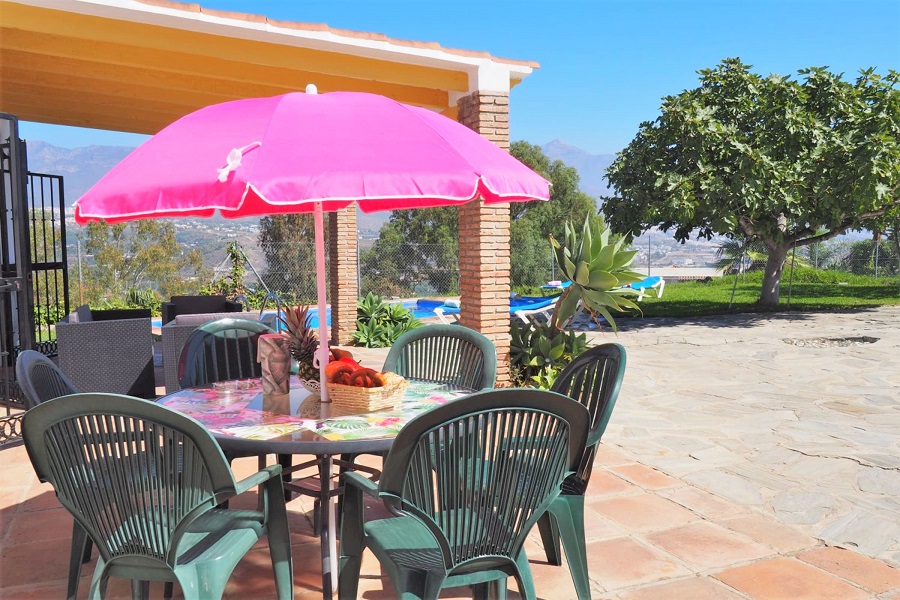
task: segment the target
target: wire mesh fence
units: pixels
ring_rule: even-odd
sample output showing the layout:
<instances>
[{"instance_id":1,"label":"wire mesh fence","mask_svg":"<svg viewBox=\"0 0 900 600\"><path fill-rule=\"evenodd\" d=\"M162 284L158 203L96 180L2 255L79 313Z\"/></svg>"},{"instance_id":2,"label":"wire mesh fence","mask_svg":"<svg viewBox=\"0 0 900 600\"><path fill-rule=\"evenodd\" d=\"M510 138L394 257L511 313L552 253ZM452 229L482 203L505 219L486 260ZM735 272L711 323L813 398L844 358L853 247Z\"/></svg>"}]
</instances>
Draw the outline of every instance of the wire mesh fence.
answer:
<instances>
[{"instance_id":1,"label":"wire mesh fence","mask_svg":"<svg viewBox=\"0 0 900 600\"><path fill-rule=\"evenodd\" d=\"M458 244L420 244L403 241L388 244L364 240L359 244L357 279L360 296L371 292L383 297L409 297L454 296L459 294ZM785 283L793 269L810 268L820 271L837 271L857 275L880 277L900 277L900 257L890 241L883 240L877 245L870 240L856 241L839 240L800 248L788 255L784 270ZM270 248L267 253L257 248L247 253L250 263L246 281L251 287L260 286L291 302L314 302L316 297L316 270L313 241L306 244L287 244ZM525 241L511 244L510 286L517 290L533 290L562 276L545 240ZM765 269L765 257L737 256L722 272L726 274ZM654 257L654 268L666 266L664 258ZM640 271L641 265L635 263L634 268Z\"/></svg>"}]
</instances>

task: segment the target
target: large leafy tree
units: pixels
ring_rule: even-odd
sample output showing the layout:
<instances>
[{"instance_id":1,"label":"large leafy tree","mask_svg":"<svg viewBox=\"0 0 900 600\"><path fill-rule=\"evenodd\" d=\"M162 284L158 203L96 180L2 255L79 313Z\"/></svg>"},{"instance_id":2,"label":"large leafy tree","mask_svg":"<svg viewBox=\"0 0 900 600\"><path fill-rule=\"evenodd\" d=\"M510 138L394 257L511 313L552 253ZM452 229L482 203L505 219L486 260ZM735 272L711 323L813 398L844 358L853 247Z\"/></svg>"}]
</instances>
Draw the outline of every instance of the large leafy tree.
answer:
<instances>
[{"instance_id":1,"label":"large leafy tree","mask_svg":"<svg viewBox=\"0 0 900 600\"><path fill-rule=\"evenodd\" d=\"M738 59L727 59L715 68L700 71L700 86L663 99L660 117L641 124L639 132L606 172L616 196L606 200L603 210L612 229L634 235L651 228L674 229L674 238L684 242L693 232L709 240L715 233L761 241L769 251L759 302L777 306L783 266L790 249L823 241L852 230L866 228L883 230L900 218L900 76L892 70L885 77L864 69L853 83L822 68L800 70L800 81L779 75L759 76Z\"/></svg>"},{"instance_id":2,"label":"large leafy tree","mask_svg":"<svg viewBox=\"0 0 900 600\"><path fill-rule=\"evenodd\" d=\"M426 282L434 293L443 294L458 293L458 219L457 210L452 207L392 211L389 221L380 230L378 239L373 247L362 253L360 257L363 289L374 290L383 295L409 295L415 292L417 286Z\"/></svg>"},{"instance_id":3,"label":"large leafy tree","mask_svg":"<svg viewBox=\"0 0 900 600\"><path fill-rule=\"evenodd\" d=\"M598 219L595 199L579 189L580 178L576 169L558 160L552 160L537 146L521 140L511 143L510 153L515 157L551 182L551 196L548 202L538 201L510 204L511 281L521 285L542 285L547 281L551 250L548 241L549 236L564 239L566 222L581 223L587 218L594 220ZM562 273L558 272L556 277L563 277Z\"/></svg>"},{"instance_id":4,"label":"large leafy tree","mask_svg":"<svg viewBox=\"0 0 900 600\"><path fill-rule=\"evenodd\" d=\"M84 230L84 246L87 253L93 256L93 264L84 268L83 276L87 286L85 298L90 304L124 301L129 293L137 290L156 289L162 297L187 293L198 289L200 280L206 276L202 254L197 250L185 252L176 239L174 225L170 222L159 220L143 220L130 223L108 224L104 222L89 223Z\"/></svg>"},{"instance_id":5,"label":"large leafy tree","mask_svg":"<svg viewBox=\"0 0 900 600\"><path fill-rule=\"evenodd\" d=\"M382 293L403 294L412 292L412 285L426 279L438 293L455 293L458 234L458 214L455 207L393 211L389 221L381 230L375 246L361 256L364 289L377 289ZM595 199L579 190L579 176L576 169L558 160L551 160L538 146L522 141L511 143L510 153L525 164L551 181L551 196L549 202L510 203L511 280L517 285L540 285L546 283L552 251L547 239L552 235L561 239L564 235L566 221L583 222L585 218L598 219Z\"/></svg>"},{"instance_id":6,"label":"large leafy tree","mask_svg":"<svg viewBox=\"0 0 900 600\"><path fill-rule=\"evenodd\" d=\"M312 213L299 213L268 216L260 220L258 240L266 259L266 268L262 277L269 289L279 295L285 302L310 301L316 299L316 285L315 238L314 219Z\"/></svg>"}]
</instances>

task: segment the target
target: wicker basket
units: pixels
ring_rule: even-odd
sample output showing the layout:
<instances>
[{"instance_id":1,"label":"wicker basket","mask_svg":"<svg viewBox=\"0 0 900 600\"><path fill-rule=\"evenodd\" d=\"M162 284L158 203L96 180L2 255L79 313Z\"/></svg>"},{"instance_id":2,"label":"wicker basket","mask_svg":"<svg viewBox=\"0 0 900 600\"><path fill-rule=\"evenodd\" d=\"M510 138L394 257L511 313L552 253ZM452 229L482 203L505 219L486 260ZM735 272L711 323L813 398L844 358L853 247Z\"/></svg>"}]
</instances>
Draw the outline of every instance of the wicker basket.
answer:
<instances>
[{"instance_id":1,"label":"wicker basket","mask_svg":"<svg viewBox=\"0 0 900 600\"><path fill-rule=\"evenodd\" d=\"M359 412L368 412L396 407L402 402L405 392L409 385L408 381L404 379L399 379L394 383L380 387L367 388L333 383L325 383L329 397L333 403L337 406L355 410Z\"/></svg>"}]
</instances>

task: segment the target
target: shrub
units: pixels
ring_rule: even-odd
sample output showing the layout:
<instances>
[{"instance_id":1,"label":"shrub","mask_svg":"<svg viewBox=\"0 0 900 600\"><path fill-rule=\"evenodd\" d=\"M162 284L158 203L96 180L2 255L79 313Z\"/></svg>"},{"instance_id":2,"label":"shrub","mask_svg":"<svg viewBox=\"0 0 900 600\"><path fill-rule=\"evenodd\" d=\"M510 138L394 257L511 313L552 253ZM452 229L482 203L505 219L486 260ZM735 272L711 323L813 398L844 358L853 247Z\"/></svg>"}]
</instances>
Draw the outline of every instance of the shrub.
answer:
<instances>
[{"instance_id":1,"label":"shrub","mask_svg":"<svg viewBox=\"0 0 900 600\"><path fill-rule=\"evenodd\" d=\"M367 347L389 347L405 332L422 326L422 322L414 318L412 311L398 304L389 304L383 301L381 297L371 292L357 302L357 329L352 335L355 345Z\"/></svg>"}]
</instances>

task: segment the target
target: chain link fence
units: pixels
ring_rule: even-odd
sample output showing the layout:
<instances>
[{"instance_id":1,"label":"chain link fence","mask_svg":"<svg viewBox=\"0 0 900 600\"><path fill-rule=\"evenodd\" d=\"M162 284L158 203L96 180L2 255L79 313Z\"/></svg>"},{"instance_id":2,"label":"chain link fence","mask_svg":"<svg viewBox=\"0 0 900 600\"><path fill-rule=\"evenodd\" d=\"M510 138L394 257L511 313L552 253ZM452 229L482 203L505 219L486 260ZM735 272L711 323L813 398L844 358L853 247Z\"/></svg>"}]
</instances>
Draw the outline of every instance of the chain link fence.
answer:
<instances>
[{"instance_id":1,"label":"chain link fence","mask_svg":"<svg viewBox=\"0 0 900 600\"><path fill-rule=\"evenodd\" d=\"M458 244L420 244L406 242L384 243L380 241L363 240L359 243L357 281L361 296L371 292L386 298L430 297L459 296ZM316 272L314 243L310 242L272 245L268 248L242 246L250 264L244 281L248 288L274 292L286 302L313 303L316 298ZM784 271L786 283L792 268L811 268L822 271L835 271L879 277L900 277L900 257L892 241L883 240L877 245L870 240L833 240L800 248L788 255ZM513 243L511 250L511 288L527 293L537 293L540 286L562 277L545 239ZM765 256L752 256L735 257L727 273L765 269ZM653 255L653 268L666 266L665 257ZM223 264L215 269L218 274L226 272L229 267ZM642 267L637 261L633 267L640 271Z\"/></svg>"},{"instance_id":2,"label":"chain link fence","mask_svg":"<svg viewBox=\"0 0 900 600\"><path fill-rule=\"evenodd\" d=\"M785 275L793 268L801 269L809 268L819 271L833 271L863 276L882 277L895 277L900 275L900 253L891 241L883 240L876 244L871 240L849 241L841 239L798 248L788 254L784 269ZM740 257L736 257L730 268L726 269L728 273L764 270L767 257L749 253Z\"/></svg>"}]
</instances>

